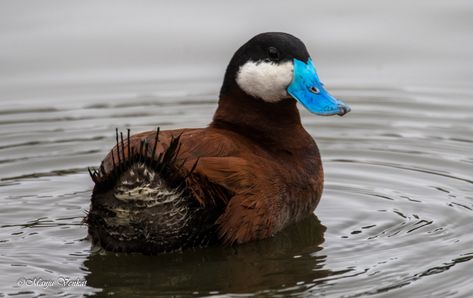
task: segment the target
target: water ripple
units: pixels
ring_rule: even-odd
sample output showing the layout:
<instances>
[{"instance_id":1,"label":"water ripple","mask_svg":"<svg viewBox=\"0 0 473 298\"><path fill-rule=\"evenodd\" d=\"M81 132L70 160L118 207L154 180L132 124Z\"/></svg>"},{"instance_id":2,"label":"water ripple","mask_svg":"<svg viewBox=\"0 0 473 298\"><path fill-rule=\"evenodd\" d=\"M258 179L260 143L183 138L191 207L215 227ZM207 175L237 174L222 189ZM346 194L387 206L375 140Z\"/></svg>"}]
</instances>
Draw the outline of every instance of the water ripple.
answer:
<instances>
[{"instance_id":1,"label":"water ripple","mask_svg":"<svg viewBox=\"0 0 473 298\"><path fill-rule=\"evenodd\" d=\"M34 108L11 108L0 112L0 197L2 221L0 228L0 244L8 250L0 256L0 268L12 273L0 278L0 284L12 284L20 276L41 276L53 278L65 274L87 278L88 287L66 291L59 289L48 290L47 294L93 293L102 290L107 293L125 293L131 289L138 295L151 295L156 292L172 295L227 293L271 295L306 295L346 297L370 296L385 293L408 296L425 296L429 293L444 293L439 285L452 290L456 287L451 280L457 279L464 291L473 290L470 284L463 281L462 276L468 276L468 264L473 258L473 238L469 230L473 208L472 183L471 127L468 120L473 111L473 105L466 105L456 119L443 113L455 109L454 104L459 99L451 95L451 103L439 100L436 94L417 88L359 88L340 86L335 88L353 104L353 112L343 118L321 118L302 112L304 125L317 141L322 154L326 176L325 194L315 217L270 239L236 248L215 248L154 257L112 254L92 249L86 238L87 232L81 221L89 207L90 193L93 186L86 172L87 166L95 166L114 143L113 129L131 127L133 131L150 130L159 124L164 128L205 126L215 109L215 101L196 96L193 100L177 96L170 100L158 94L138 97L122 95L117 102L104 101L105 96L86 99L83 105L50 100L50 106ZM14 295L24 293L18 288L7 292ZM439 279L434 286L429 280L434 277ZM430 96L432 105L424 104ZM467 92L457 96L471 96Z\"/></svg>"}]
</instances>

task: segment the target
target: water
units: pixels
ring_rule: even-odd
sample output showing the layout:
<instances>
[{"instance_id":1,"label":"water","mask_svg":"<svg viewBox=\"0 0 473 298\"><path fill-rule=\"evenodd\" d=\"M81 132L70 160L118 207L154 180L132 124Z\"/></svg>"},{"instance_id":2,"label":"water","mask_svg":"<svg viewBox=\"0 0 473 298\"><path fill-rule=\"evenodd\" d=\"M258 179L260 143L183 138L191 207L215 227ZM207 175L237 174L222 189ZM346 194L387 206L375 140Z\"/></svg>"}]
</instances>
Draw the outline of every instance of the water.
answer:
<instances>
[{"instance_id":1,"label":"water","mask_svg":"<svg viewBox=\"0 0 473 298\"><path fill-rule=\"evenodd\" d=\"M35 2L3 1L0 5L0 267L0 296L55 296L112 295L118 297L147 296L194 296L242 294L348 297L468 297L473 295L472 271L473 247L472 221L473 211L473 45L471 40L473 5L466 1L427 1L380 4L376 1L283 4L281 8L270 9L272 1L229 8L217 1L196 4L178 3L174 7L154 2L79 2L66 4L62 1ZM352 105L353 111L345 117L317 117L302 111L303 123L319 144L326 174L325 193L313 217L267 240L232 248L218 247L151 257L105 253L91 247L82 219L88 207L93 185L85 169L97 165L114 143L114 127L136 131L151 130L158 124L164 129L206 126L215 109L216 98L226 62L237 47L256 32L282 30L301 36L312 53L322 78L334 94ZM19 284L34 279L56 282L55 286ZM58 285L63 276L83 283L66 287Z\"/></svg>"}]
</instances>

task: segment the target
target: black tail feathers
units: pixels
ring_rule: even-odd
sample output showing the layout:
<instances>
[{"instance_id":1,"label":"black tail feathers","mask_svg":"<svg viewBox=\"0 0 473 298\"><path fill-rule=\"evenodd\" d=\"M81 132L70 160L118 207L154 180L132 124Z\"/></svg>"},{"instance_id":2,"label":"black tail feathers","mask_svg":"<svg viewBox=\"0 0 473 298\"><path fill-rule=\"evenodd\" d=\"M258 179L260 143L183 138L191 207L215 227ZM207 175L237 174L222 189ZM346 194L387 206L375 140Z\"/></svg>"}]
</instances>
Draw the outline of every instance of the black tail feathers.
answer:
<instances>
[{"instance_id":1,"label":"black tail feathers","mask_svg":"<svg viewBox=\"0 0 473 298\"><path fill-rule=\"evenodd\" d=\"M181 147L180 135L171 139L166 150L157 154L157 145L159 141L160 131L157 127L153 145L141 140L138 148L133 147L130 137L130 130L128 130L126 143L121 132L116 131L116 152L112 152L112 168L107 172L102 164L98 170L88 169L95 184L91 202L91 207L86 219L92 241L111 251L155 253L171 251L188 247L205 246L216 241L214 222L223 209L225 204L202 204L194 195L193 187L203 188L200 192L214 197L216 193L226 195L224 190L217 192L212 185L196 183L201 178L193 174L198 162L197 160L189 170L184 169L185 161L178 158Z\"/></svg>"}]
</instances>

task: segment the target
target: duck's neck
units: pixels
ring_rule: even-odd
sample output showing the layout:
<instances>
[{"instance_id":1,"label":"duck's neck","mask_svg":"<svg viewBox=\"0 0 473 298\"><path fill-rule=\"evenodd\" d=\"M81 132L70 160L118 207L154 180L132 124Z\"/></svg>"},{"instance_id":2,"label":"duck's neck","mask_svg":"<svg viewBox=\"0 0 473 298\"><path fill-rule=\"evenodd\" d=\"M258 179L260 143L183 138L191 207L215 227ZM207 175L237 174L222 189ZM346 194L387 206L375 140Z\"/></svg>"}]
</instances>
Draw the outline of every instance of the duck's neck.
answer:
<instances>
[{"instance_id":1,"label":"duck's neck","mask_svg":"<svg viewBox=\"0 0 473 298\"><path fill-rule=\"evenodd\" d=\"M275 103L266 102L260 99L256 99L248 95L239 89L229 94L221 94L216 112L215 113L210 127L230 130L243 135L251 139L255 139L259 143L265 143L270 145L293 146L300 146L302 140L306 140L309 136L302 126L299 112L294 99L285 99Z\"/></svg>"}]
</instances>

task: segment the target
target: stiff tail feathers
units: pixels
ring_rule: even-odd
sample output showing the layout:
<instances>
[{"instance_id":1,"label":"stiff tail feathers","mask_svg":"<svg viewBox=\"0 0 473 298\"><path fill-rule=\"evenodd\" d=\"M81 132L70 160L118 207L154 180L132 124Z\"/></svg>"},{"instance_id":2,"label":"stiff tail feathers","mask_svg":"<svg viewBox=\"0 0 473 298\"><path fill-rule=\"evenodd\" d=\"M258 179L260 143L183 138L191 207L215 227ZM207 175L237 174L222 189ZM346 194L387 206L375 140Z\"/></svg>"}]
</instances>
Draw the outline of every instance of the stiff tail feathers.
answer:
<instances>
[{"instance_id":1,"label":"stiff tail feathers","mask_svg":"<svg viewBox=\"0 0 473 298\"><path fill-rule=\"evenodd\" d=\"M110 188L121 175L135 163L143 163L154 170L154 171L167 180L184 180L194 172L199 161L198 158L185 177L178 177L177 173L180 173L186 160L184 160L179 164L176 163L181 147L180 139L181 135L172 138L167 149L156 156L157 145L159 141L160 129L161 128L157 127L154 140L152 147L147 140L142 140L138 148L132 145L130 137L130 129L127 129L126 143L124 140L123 133L116 130L116 152L111 152L111 157L113 166L111 170L107 172L102 163L98 169L94 168L88 168L89 175L94 182L97 190L105 190Z\"/></svg>"}]
</instances>

